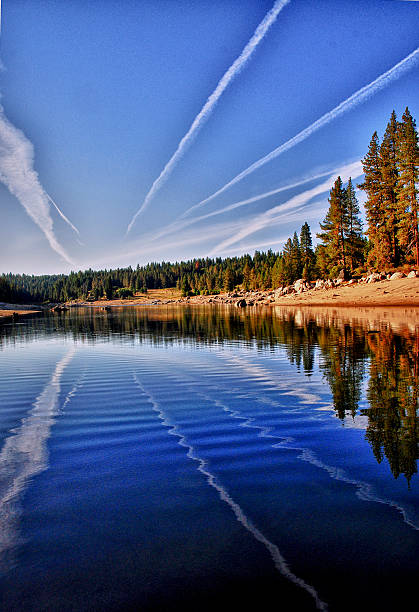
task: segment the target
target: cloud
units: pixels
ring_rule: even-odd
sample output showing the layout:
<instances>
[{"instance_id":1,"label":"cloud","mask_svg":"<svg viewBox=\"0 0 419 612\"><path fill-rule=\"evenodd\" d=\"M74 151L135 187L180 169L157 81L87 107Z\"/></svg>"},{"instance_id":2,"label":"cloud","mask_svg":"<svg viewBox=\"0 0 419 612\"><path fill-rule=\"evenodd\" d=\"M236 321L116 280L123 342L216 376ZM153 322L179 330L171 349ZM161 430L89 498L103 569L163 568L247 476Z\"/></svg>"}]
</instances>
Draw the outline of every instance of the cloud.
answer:
<instances>
[{"instance_id":1,"label":"cloud","mask_svg":"<svg viewBox=\"0 0 419 612\"><path fill-rule=\"evenodd\" d=\"M249 175L288 150L292 148L335 119L366 100L378 91L398 78L415 64L419 58L419 48L417 48L397 64L370 83L360 89L333 109L325 114L309 126L265 156L255 162L211 195L188 209L181 215L181 219L187 216L193 211L203 206L228 189Z\"/></svg>"},{"instance_id":2,"label":"cloud","mask_svg":"<svg viewBox=\"0 0 419 612\"><path fill-rule=\"evenodd\" d=\"M4 110L0 106L0 180L19 201L27 213L43 232L53 250L69 263L73 265L73 262L54 234L52 219L50 215L49 197L40 184L38 176L33 167L34 152L32 144L21 131L11 124L4 114Z\"/></svg>"},{"instance_id":3,"label":"cloud","mask_svg":"<svg viewBox=\"0 0 419 612\"><path fill-rule=\"evenodd\" d=\"M177 232L198 222L215 216L223 214L244 206L248 205L277 194L300 186L305 184L336 173L336 169L329 169L305 177L264 193L253 196L250 198L233 203L222 208L196 217L186 219L179 219L170 224L165 228L150 238L151 242L174 232Z\"/></svg>"},{"instance_id":4,"label":"cloud","mask_svg":"<svg viewBox=\"0 0 419 612\"><path fill-rule=\"evenodd\" d=\"M350 176L354 178L359 176L363 173L362 162L354 162L336 170L336 173L322 183L291 198L284 203L278 205L254 217L249 221L247 220L243 222L241 230L231 235L230 237L216 245L211 251L210 255L214 255L224 251L228 247L246 237L271 225L282 218L284 212L301 207L315 197L330 190L337 175L341 176L344 183Z\"/></svg>"},{"instance_id":5,"label":"cloud","mask_svg":"<svg viewBox=\"0 0 419 612\"><path fill-rule=\"evenodd\" d=\"M176 150L156 180L147 194L140 208L135 214L128 226L127 233L131 230L137 218L148 206L154 196L168 178L179 161L183 156L212 112L220 97L231 82L241 71L249 60L256 48L275 21L281 10L288 4L290 0L277 0L272 8L259 25L251 38L239 56L227 70L218 83L215 89L209 97L199 113L195 118L186 134L181 140Z\"/></svg>"}]
</instances>

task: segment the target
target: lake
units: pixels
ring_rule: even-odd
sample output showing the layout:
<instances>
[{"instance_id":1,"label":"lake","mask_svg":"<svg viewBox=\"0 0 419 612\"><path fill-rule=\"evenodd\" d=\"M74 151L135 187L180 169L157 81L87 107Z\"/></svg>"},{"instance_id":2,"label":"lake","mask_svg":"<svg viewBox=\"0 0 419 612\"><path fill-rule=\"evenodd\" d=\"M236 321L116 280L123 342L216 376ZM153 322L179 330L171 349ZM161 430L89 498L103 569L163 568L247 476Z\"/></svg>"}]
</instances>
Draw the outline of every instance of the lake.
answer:
<instances>
[{"instance_id":1,"label":"lake","mask_svg":"<svg viewBox=\"0 0 419 612\"><path fill-rule=\"evenodd\" d=\"M74 308L66 313L29 318L0 326L0 602L1 610L146 610L269 609L292 610L402 610L415 594L419 565L418 411L419 351L419 311L409 310L239 309L232 307L162 307L115 308L109 313L97 308Z\"/></svg>"}]
</instances>

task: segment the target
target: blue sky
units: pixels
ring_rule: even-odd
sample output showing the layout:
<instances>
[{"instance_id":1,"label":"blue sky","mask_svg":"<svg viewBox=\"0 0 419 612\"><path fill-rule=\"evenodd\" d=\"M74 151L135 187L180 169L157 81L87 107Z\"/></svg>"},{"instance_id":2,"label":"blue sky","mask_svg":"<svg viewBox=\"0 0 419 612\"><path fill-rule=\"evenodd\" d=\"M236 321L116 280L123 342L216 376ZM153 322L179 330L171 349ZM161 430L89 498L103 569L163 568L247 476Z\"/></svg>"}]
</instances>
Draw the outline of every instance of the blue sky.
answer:
<instances>
[{"instance_id":1,"label":"blue sky","mask_svg":"<svg viewBox=\"0 0 419 612\"><path fill-rule=\"evenodd\" d=\"M268 249L280 250L285 239L308 220L314 235L327 210L328 190L338 174L360 178L360 160L365 154L374 129L382 135L393 108L400 118L406 105L419 120L419 53L404 62L419 46L419 3L363 0L289 0L272 16L274 1L218 0L117 0L2 0L0 92L3 111L0 115L0 272L53 273L75 269L115 267L204 256L226 256ZM220 93L169 168L163 171L223 76L233 65L231 76ZM250 166L290 140L284 150L209 201L204 201ZM253 46L240 71L240 57L258 27L271 14L271 20ZM329 112L367 85L367 91L337 114ZM401 62L401 66L369 90L368 85ZM317 128L307 129L326 114L326 118ZM47 197L52 197L63 217Z\"/></svg>"}]
</instances>

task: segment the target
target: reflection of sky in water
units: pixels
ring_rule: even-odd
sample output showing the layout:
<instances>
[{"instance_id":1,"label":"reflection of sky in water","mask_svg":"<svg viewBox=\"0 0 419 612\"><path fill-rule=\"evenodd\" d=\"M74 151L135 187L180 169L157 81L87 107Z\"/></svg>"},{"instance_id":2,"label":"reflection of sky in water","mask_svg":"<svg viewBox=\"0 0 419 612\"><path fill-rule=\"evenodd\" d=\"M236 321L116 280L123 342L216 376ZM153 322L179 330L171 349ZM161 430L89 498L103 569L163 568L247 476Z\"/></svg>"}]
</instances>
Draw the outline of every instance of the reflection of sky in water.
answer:
<instances>
[{"instance_id":1,"label":"reflection of sky in water","mask_svg":"<svg viewBox=\"0 0 419 612\"><path fill-rule=\"evenodd\" d=\"M59 409L59 399L61 388L60 382L64 370L75 354L75 347L70 347L66 354L57 364L50 380L37 398L27 416L22 420L21 425L10 432L11 436L6 439L0 454L0 484L1 488L0 507L0 563L6 554L18 544L17 522L20 508L19 503L22 496L31 479L48 467L48 456L46 443L51 433L51 428Z\"/></svg>"},{"instance_id":2,"label":"reflection of sky in water","mask_svg":"<svg viewBox=\"0 0 419 612\"><path fill-rule=\"evenodd\" d=\"M241 543L262 548L232 563L248 563L251 574L261 564L286 579L318 607L341 599L339 592L351 574L364 581L350 555L358 545L367 576L378 593L383 585L377 567L385 558L386 571L394 572L393 555L400 560L397 571L415 572L419 505L416 477L394 479L386 455L379 464L366 437L372 422L377 431L376 412L369 412L370 364L395 376L385 360L387 348L405 346L404 366L409 377L409 341L388 334L365 339L362 333L352 336L346 328L333 327L330 348L324 342L323 328L311 329L312 347L296 324L282 327L260 317L260 332L270 336L269 342L244 334L241 315L228 325L221 317L211 331L197 313L163 327L164 320L145 321L145 314L124 322L124 314L112 316L111 329L89 335L89 322L78 312L76 324L71 317L28 323L26 340L9 335L0 355L5 358L0 369L0 401L11 407L0 414L0 431L4 439L0 451L0 553L5 571L15 565L18 584L24 575L38 595L36 579L29 578L33 561L51 581L83 584L91 607L98 605L94 587L87 584L88 571L95 571L103 593L117 591L122 559L101 564L99 549L106 559L133 557L127 566L138 583L132 587L134 602L146 600L142 576L156 570L163 589L182 566L192 582L201 575L182 550L200 540L199 550L193 552L206 568L202 575L210 576L221 568L228 575L232 561L210 561L215 539L227 544L239 528ZM56 541L54 546L72 560L70 573L59 573L60 561L50 553L52 533ZM358 382L360 391L356 413L337 413ZM209 503L213 537L205 539L200 512ZM162 558L163 542L166 557L172 559L171 569ZM104 573L106 566L115 577L111 583ZM111 324L102 313L99 326ZM353 371L362 372L363 378L352 378ZM15 551L26 551L16 562Z\"/></svg>"}]
</instances>

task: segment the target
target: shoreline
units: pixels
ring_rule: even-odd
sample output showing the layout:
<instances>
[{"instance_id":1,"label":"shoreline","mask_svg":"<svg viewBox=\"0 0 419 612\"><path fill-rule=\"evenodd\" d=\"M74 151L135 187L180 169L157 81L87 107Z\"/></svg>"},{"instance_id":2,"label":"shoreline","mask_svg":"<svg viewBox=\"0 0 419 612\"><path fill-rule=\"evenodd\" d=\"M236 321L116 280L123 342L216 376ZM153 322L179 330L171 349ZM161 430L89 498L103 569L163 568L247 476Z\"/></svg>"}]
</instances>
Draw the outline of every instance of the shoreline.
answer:
<instances>
[{"instance_id":1,"label":"shoreline","mask_svg":"<svg viewBox=\"0 0 419 612\"><path fill-rule=\"evenodd\" d=\"M406 278L373 280L369 282L364 279L357 283L343 282L334 285L331 281L331 286L318 288L298 281L292 286L286 288L287 294L283 294L284 289L259 291L244 291L240 290L204 296L176 297L172 295L168 300L145 295L139 298L129 299L101 300L93 302L68 302L67 307L79 307L83 306L100 308L122 306L153 306L173 304L203 305L208 304L230 304L239 307L284 306L330 307L349 308L368 306L380 308L387 307L419 307L419 277ZM160 289L159 294L164 293Z\"/></svg>"},{"instance_id":2,"label":"shoreline","mask_svg":"<svg viewBox=\"0 0 419 612\"><path fill-rule=\"evenodd\" d=\"M217 294L180 297L179 292L173 289L159 290L149 290L148 294L129 299L124 299L89 301L71 301L63 305L54 306L26 305L0 303L0 324L47 311L58 311L78 307L101 308L176 305L231 305L241 308L269 307L276 306L286 307L329 308L349 309L366 307L371 308L419 308L419 277L389 278L376 278L377 274L357 281L319 281L310 284L299 279L294 285L274 290L248 291L239 290Z\"/></svg>"}]
</instances>

